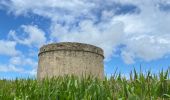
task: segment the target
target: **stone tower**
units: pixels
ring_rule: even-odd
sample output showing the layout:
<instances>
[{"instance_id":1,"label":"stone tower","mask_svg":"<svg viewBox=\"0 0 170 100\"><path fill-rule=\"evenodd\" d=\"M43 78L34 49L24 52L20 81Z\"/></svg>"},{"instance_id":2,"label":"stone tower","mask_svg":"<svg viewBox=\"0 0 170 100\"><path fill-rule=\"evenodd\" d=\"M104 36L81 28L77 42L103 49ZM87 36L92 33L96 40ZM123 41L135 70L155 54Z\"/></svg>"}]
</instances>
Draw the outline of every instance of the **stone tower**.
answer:
<instances>
[{"instance_id":1,"label":"stone tower","mask_svg":"<svg viewBox=\"0 0 170 100\"><path fill-rule=\"evenodd\" d=\"M104 60L103 50L100 48L92 45L80 43L70 42L63 42L59 43L54 43L46 45L40 48L39 55L38 53L39 59L37 75L37 79L41 79L45 77L61 76L66 75L75 75L80 77L83 75L91 75L97 77L101 79L104 78L104 71L103 58Z\"/></svg>"}]
</instances>

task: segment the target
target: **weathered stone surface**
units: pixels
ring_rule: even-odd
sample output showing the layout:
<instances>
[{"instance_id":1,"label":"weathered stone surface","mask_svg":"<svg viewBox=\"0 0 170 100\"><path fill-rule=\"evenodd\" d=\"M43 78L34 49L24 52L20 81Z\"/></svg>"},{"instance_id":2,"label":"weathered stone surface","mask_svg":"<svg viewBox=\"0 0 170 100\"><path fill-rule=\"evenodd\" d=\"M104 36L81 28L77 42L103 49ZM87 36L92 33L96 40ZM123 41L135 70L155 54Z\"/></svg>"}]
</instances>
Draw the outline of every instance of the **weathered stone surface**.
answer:
<instances>
[{"instance_id":1,"label":"weathered stone surface","mask_svg":"<svg viewBox=\"0 0 170 100\"><path fill-rule=\"evenodd\" d=\"M70 74L76 75L81 77L83 75L92 75L102 79L104 76L103 67L103 60L104 58L102 49L92 45L79 43L71 42L62 42L60 43L55 43L47 45L44 46L40 48L39 57L39 61L37 74L37 78L40 79L44 78L45 77L62 76L65 75L72 75Z\"/></svg>"}]
</instances>

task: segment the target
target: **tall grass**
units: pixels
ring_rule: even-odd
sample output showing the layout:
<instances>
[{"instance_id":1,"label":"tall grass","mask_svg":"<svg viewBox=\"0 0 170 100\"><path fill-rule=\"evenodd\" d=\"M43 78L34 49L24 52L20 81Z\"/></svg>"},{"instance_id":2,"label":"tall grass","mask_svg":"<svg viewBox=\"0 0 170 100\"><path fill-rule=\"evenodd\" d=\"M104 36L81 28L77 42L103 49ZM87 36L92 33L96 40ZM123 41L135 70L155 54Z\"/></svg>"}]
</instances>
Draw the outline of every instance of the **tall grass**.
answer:
<instances>
[{"instance_id":1,"label":"tall grass","mask_svg":"<svg viewBox=\"0 0 170 100\"><path fill-rule=\"evenodd\" d=\"M89 77L81 78L81 79L75 76L56 77L49 79L45 79L41 81L39 81L35 79L27 79L5 80L0 80L0 100L158 100L166 100L170 99L170 81L169 77L170 75L170 71L163 72L163 71L158 74L160 75L153 75L149 70L146 74L140 73L139 74L134 70L130 75L130 79L128 80L125 78L120 75L122 74L115 75L113 76L109 79L105 78L104 80L100 80L96 78L88 76Z\"/></svg>"}]
</instances>

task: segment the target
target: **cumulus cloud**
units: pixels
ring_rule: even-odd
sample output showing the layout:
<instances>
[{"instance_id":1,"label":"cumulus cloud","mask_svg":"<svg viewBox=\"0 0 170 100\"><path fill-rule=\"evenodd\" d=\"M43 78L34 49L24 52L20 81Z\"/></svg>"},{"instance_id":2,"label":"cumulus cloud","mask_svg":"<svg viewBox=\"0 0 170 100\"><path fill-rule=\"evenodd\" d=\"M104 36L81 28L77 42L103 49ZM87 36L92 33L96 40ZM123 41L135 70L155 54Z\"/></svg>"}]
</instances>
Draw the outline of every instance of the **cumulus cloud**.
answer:
<instances>
[{"instance_id":1,"label":"cumulus cloud","mask_svg":"<svg viewBox=\"0 0 170 100\"><path fill-rule=\"evenodd\" d=\"M0 65L0 72L13 72L24 73L26 71L22 68L17 68L16 66L10 65Z\"/></svg>"},{"instance_id":2,"label":"cumulus cloud","mask_svg":"<svg viewBox=\"0 0 170 100\"><path fill-rule=\"evenodd\" d=\"M10 36L8 37L13 39L18 43L30 46L34 46L39 47L44 43L46 42L46 39L45 34L42 30L37 27L39 26L33 25L22 25L21 28L23 30L23 34L22 32L18 32L18 34L16 31L12 30L10 31L8 35Z\"/></svg>"},{"instance_id":3,"label":"cumulus cloud","mask_svg":"<svg viewBox=\"0 0 170 100\"><path fill-rule=\"evenodd\" d=\"M164 57L166 55L170 54L170 35L168 34L164 34L160 35L154 34L156 35L142 35L131 37L130 38L126 40L126 45L127 45L124 49L122 53L122 56L126 58L127 59L123 59L129 63L133 62L134 61L130 59L140 58L145 59L147 61L155 60L155 59Z\"/></svg>"},{"instance_id":4,"label":"cumulus cloud","mask_svg":"<svg viewBox=\"0 0 170 100\"><path fill-rule=\"evenodd\" d=\"M23 15L31 13L45 17L51 19L51 26L49 30L51 31L50 37L51 41L71 41L87 43L93 44L102 48L105 50L105 56L108 58L112 57L120 44L125 46L120 49L120 55L127 64L134 63L136 58L139 58L148 61L161 58L170 53L169 49L170 41L170 14L165 5L169 5L170 2L166 0L117 0L113 1L103 0L67 0L47 0L42 2L39 0L14 0L4 1L0 4L8 8L8 11L13 13L16 15ZM11 35L14 39L20 43L25 44L39 44L44 43L45 38L40 42L36 40L39 40L32 37L40 38L37 35L30 34L29 38L22 39L15 35L16 31L11 31ZM34 31L38 28L33 28L29 26L23 26L24 31L27 33L44 33L41 31Z\"/></svg>"},{"instance_id":5,"label":"cumulus cloud","mask_svg":"<svg viewBox=\"0 0 170 100\"><path fill-rule=\"evenodd\" d=\"M135 58L140 58L146 61L149 61L165 57L166 54L167 56L170 52L169 50L170 40L170 27L169 29L170 23L170 13L165 11L160 10L159 5L161 3L166 3L166 1L165 0L159 1L161 0L157 0L153 2L151 1L153 0L143 1L138 1L134 2L130 0L126 0L126 2L131 3L132 3L137 6L141 9L141 12L138 14L134 14L120 15L115 17L115 21L116 20L123 22L125 26L124 31L126 35L124 40L123 38L123 43L127 46L123 49L122 50L122 54L121 54L125 62L130 63L132 63L133 62ZM123 2L123 0L122 0L122 4Z\"/></svg>"},{"instance_id":6,"label":"cumulus cloud","mask_svg":"<svg viewBox=\"0 0 170 100\"><path fill-rule=\"evenodd\" d=\"M75 29L70 30L66 29L69 27L65 27L58 25L60 24L53 25L51 28L52 31L51 36L54 42L56 38L59 41L65 42L63 41L76 42L87 43L95 45L100 47L104 49L105 53L105 57L108 58L112 55L115 50L113 49L121 42L120 40L122 39L123 35L123 24L120 22L112 21L109 23L104 23L96 25L90 20L86 20L81 22L78 29L74 30Z\"/></svg>"},{"instance_id":7,"label":"cumulus cloud","mask_svg":"<svg viewBox=\"0 0 170 100\"><path fill-rule=\"evenodd\" d=\"M10 64L20 66L27 66L25 65L32 67L37 67L38 63L37 65L37 62L32 59L28 57L20 56L13 56L15 57L11 57L9 61Z\"/></svg>"},{"instance_id":8,"label":"cumulus cloud","mask_svg":"<svg viewBox=\"0 0 170 100\"><path fill-rule=\"evenodd\" d=\"M126 64L131 64L135 62L134 59L134 55L131 51L125 50L127 51L123 50L121 53L122 58Z\"/></svg>"},{"instance_id":9,"label":"cumulus cloud","mask_svg":"<svg viewBox=\"0 0 170 100\"><path fill-rule=\"evenodd\" d=\"M170 53L169 49L170 41L169 42L170 36L170 27L169 29L170 23L170 14L169 12L161 11L159 7L160 2L159 0L154 2L151 1L153 0L143 1L138 1L134 2L130 0L122 0L116 2L118 2L124 4L132 4L139 8L140 9L140 13L130 13L126 14L114 15L112 11L111 15L110 13L103 13L103 17L101 18L106 18L104 17L110 18L110 22L106 22L106 24L104 24L102 20L101 23L104 26L110 25L109 26L111 27L103 27L105 32L101 31L101 25L91 25L87 24L83 26L89 27L88 26L92 29L85 28L85 35L81 32L83 31L78 31L76 32L80 34L79 35L74 32L66 32L67 28L68 27L64 27L60 28L63 30L58 31L58 32L62 33L68 33L66 34L61 34L58 36L59 40L66 41L81 41L93 44L101 47L105 50L106 54L106 58L107 57L111 56L114 52L114 48L120 44L126 45L125 46L121 51L121 55L125 63L129 64L134 63L136 58L138 58L142 59L146 61L149 61L164 57L166 55ZM116 21L123 24L122 25L117 27L114 27L118 24L113 25L112 22L116 22ZM114 31L112 30L117 30L115 29L120 29L123 31ZM57 31L52 30L56 33L57 35L57 32ZM80 29L82 28L80 22ZM106 42L109 41L113 41L109 43ZM102 44L104 45L98 45L98 43ZM112 16L113 17L108 17L108 16ZM89 37L86 36L89 34ZM97 38L100 37L100 40ZM165 4L165 1L161 1L164 2ZM94 21L90 22L93 23ZM92 28L95 27L95 29ZM103 33L103 35L100 34ZM106 39L103 38L106 37ZM55 29L58 30L60 29ZM118 39L117 37L118 34ZM92 37L94 36L95 38Z\"/></svg>"},{"instance_id":10,"label":"cumulus cloud","mask_svg":"<svg viewBox=\"0 0 170 100\"><path fill-rule=\"evenodd\" d=\"M34 76L36 75L36 71L37 67L38 66L37 61L36 61L31 58L20 55L21 56L15 56L10 58L8 64L0 64L0 72L16 72L20 74L28 74Z\"/></svg>"},{"instance_id":11,"label":"cumulus cloud","mask_svg":"<svg viewBox=\"0 0 170 100\"><path fill-rule=\"evenodd\" d=\"M0 40L0 55L14 56L20 54L20 51L16 50L16 42L12 41L4 40Z\"/></svg>"},{"instance_id":12,"label":"cumulus cloud","mask_svg":"<svg viewBox=\"0 0 170 100\"><path fill-rule=\"evenodd\" d=\"M21 74L28 74L34 76L36 75L36 68L35 68L31 70L27 70L23 68L14 66L15 65L9 65L11 64L7 65L0 65L0 72L15 72Z\"/></svg>"},{"instance_id":13,"label":"cumulus cloud","mask_svg":"<svg viewBox=\"0 0 170 100\"><path fill-rule=\"evenodd\" d=\"M77 0L47 0L42 2L42 0L9 0L10 1L5 1L1 4L4 6L5 5L8 10L8 12L12 12L16 15L28 15L28 13L32 13L49 18L54 21L57 21L58 19L63 20L71 21L75 17L71 15L79 15L83 14L81 12L87 13L88 12L88 8L91 8L95 5L92 3L88 2L81 0L83 1Z\"/></svg>"},{"instance_id":14,"label":"cumulus cloud","mask_svg":"<svg viewBox=\"0 0 170 100\"><path fill-rule=\"evenodd\" d=\"M29 73L31 75L36 77L37 73L37 68L32 69L31 71L27 71L27 73Z\"/></svg>"}]
</instances>

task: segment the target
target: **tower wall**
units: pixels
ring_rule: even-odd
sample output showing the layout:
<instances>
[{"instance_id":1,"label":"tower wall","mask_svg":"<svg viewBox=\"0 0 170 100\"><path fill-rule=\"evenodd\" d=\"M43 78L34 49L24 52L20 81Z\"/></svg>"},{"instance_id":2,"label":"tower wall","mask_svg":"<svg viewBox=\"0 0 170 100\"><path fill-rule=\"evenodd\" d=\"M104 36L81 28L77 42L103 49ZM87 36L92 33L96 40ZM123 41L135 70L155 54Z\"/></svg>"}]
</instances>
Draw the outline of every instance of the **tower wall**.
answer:
<instances>
[{"instance_id":1,"label":"tower wall","mask_svg":"<svg viewBox=\"0 0 170 100\"><path fill-rule=\"evenodd\" d=\"M60 43L55 43L46 45L40 48L39 57L38 70L37 74L37 78L40 79L47 77L59 76L70 75L82 76L83 75L91 75L100 78L100 79L104 77L103 58L104 60L103 51L103 50L97 47L92 45L79 43L69 42L64 42Z\"/></svg>"}]
</instances>

